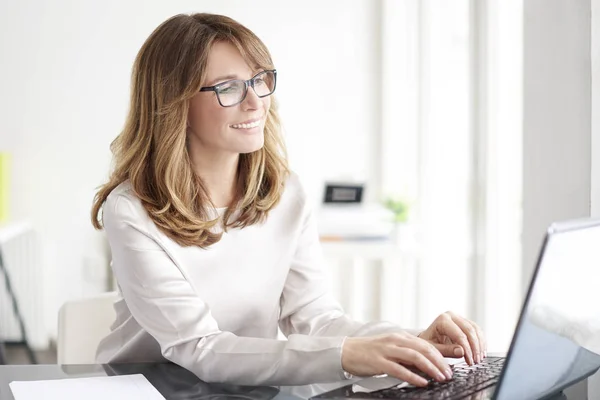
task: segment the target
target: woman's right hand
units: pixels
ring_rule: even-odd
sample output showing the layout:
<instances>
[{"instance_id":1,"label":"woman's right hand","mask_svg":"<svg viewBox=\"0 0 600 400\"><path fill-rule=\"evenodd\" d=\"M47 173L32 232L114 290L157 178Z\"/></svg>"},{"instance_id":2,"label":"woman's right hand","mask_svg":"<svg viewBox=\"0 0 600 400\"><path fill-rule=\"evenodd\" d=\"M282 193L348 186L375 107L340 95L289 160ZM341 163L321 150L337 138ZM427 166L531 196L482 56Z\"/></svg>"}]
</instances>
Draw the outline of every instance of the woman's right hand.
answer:
<instances>
[{"instance_id":1,"label":"woman's right hand","mask_svg":"<svg viewBox=\"0 0 600 400\"><path fill-rule=\"evenodd\" d=\"M437 381L445 381L452 378L452 371L440 352L430 343L425 340L405 332L367 337L347 337L344 343L342 351L342 368L347 372L356 376L371 376L385 374L400 379L416 386L426 386L428 381L409 369L415 368L423 372Z\"/></svg>"}]
</instances>

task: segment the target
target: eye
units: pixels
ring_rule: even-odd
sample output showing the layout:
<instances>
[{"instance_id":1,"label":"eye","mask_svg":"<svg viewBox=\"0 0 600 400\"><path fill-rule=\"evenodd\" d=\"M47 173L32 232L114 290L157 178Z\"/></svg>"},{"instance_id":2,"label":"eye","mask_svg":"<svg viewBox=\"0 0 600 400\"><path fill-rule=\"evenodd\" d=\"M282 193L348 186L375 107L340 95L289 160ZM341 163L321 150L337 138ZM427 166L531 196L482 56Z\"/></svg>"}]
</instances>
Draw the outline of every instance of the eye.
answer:
<instances>
[{"instance_id":1,"label":"eye","mask_svg":"<svg viewBox=\"0 0 600 400\"><path fill-rule=\"evenodd\" d=\"M224 94L232 94L239 93L240 91L240 86L235 84L228 84L222 86L218 88L219 93Z\"/></svg>"}]
</instances>

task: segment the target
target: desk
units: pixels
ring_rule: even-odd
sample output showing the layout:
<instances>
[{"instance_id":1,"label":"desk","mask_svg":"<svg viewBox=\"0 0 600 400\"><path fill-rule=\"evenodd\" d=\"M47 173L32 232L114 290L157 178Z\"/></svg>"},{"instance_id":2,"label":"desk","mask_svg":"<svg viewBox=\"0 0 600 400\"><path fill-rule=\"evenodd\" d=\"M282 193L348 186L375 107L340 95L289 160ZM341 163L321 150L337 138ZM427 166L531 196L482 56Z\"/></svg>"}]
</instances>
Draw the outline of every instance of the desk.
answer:
<instances>
[{"instance_id":1,"label":"desk","mask_svg":"<svg viewBox=\"0 0 600 400\"><path fill-rule=\"evenodd\" d=\"M167 400L174 399L178 400L207 398L212 396L252 400L294 400L307 399L313 396L347 385L352 381L344 381L335 383L290 387L256 387L221 384L208 384L200 380L190 372L174 364L166 363L150 364L92 365L14 365L0 366L0 400L14 400L8 384L12 381L25 381L122 375L142 373ZM587 379L564 391L567 395L559 398L563 400L587 400Z\"/></svg>"}]
</instances>

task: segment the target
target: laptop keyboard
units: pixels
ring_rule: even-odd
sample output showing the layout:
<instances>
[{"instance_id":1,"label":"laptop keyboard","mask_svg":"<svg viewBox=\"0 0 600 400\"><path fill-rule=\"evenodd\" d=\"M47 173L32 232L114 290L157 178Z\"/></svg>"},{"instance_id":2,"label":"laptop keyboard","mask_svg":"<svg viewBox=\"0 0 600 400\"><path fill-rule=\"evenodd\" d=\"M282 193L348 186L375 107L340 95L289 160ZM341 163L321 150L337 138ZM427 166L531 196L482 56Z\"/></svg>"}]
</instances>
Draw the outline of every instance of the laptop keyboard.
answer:
<instances>
[{"instance_id":1,"label":"laptop keyboard","mask_svg":"<svg viewBox=\"0 0 600 400\"><path fill-rule=\"evenodd\" d=\"M497 383L499 377L503 367L505 358L491 357L487 357L479 364L471 366L465 363L455 364L453 367L453 377L451 381L445 382L438 382L430 380L429 385L423 388L414 386L402 387L403 385L370 393L366 397L364 392L357 396L350 396L353 397L388 399L441 399L448 400L461 399L484 389Z\"/></svg>"}]
</instances>

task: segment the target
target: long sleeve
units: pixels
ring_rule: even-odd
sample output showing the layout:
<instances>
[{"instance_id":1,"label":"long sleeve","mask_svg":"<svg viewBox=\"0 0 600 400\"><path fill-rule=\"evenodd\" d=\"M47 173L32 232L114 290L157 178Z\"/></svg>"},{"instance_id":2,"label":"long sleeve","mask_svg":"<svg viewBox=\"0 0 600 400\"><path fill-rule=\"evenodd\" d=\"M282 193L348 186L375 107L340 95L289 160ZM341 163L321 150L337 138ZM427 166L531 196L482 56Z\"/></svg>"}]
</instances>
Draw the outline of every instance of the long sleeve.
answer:
<instances>
[{"instance_id":1,"label":"long sleeve","mask_svg":"<svg viewBox=\"0 0 600 400\"><path fill-rule=\"evenodd\" d=\"M237 336L230 332L221 331L209 307L182 268L161 240L151 233L140 215L140 207L135 207L131 199L124 195L110 195L103 208L103 221L113 256L113 269L125 302L136 322L157 341L165 358L191 371L204 381L254 385L298 385L342 380L344 376L341 366L341 347L344 337L316 337L307 335L316 333L331 334L332 330L323 328L309 329L301 326L315 311L304 307L299 311L290 309L287 305L298 304L307 300L294 290L301 289L294 284L300 280L291 277L286 289L286 313L297 311L293 316L288 316L289 326L295 326L305 334L291 335L287 341ZM303 274L297 265L290 274ZM302 259L305 250L298 250ZM332 313L336 315L341 312L336 308ZM321 291L320 287L316 292L316 299ZM324 326L324 321L315 325Z\"/></svg>"},{"instance_id":2,"label":"long sleeve","mask_svg":"<svg viewBox=\"0 0 600 400\"><path fill-rule=\"evenodd\" d=\"M303 224L296 252L294 256L281 299L281 308L280 327L283 333L290 338L297 334L321 336L365 336L402 331L407 331L416 335L419 331L411 329L403 329L393 323L382 321L363 323L353 320L346 315L339 304L332 295L329 283L330 277L327 271L318 234L317 225L311 207L306 203L304 207Z\"/></svg>"}]
</instances>

